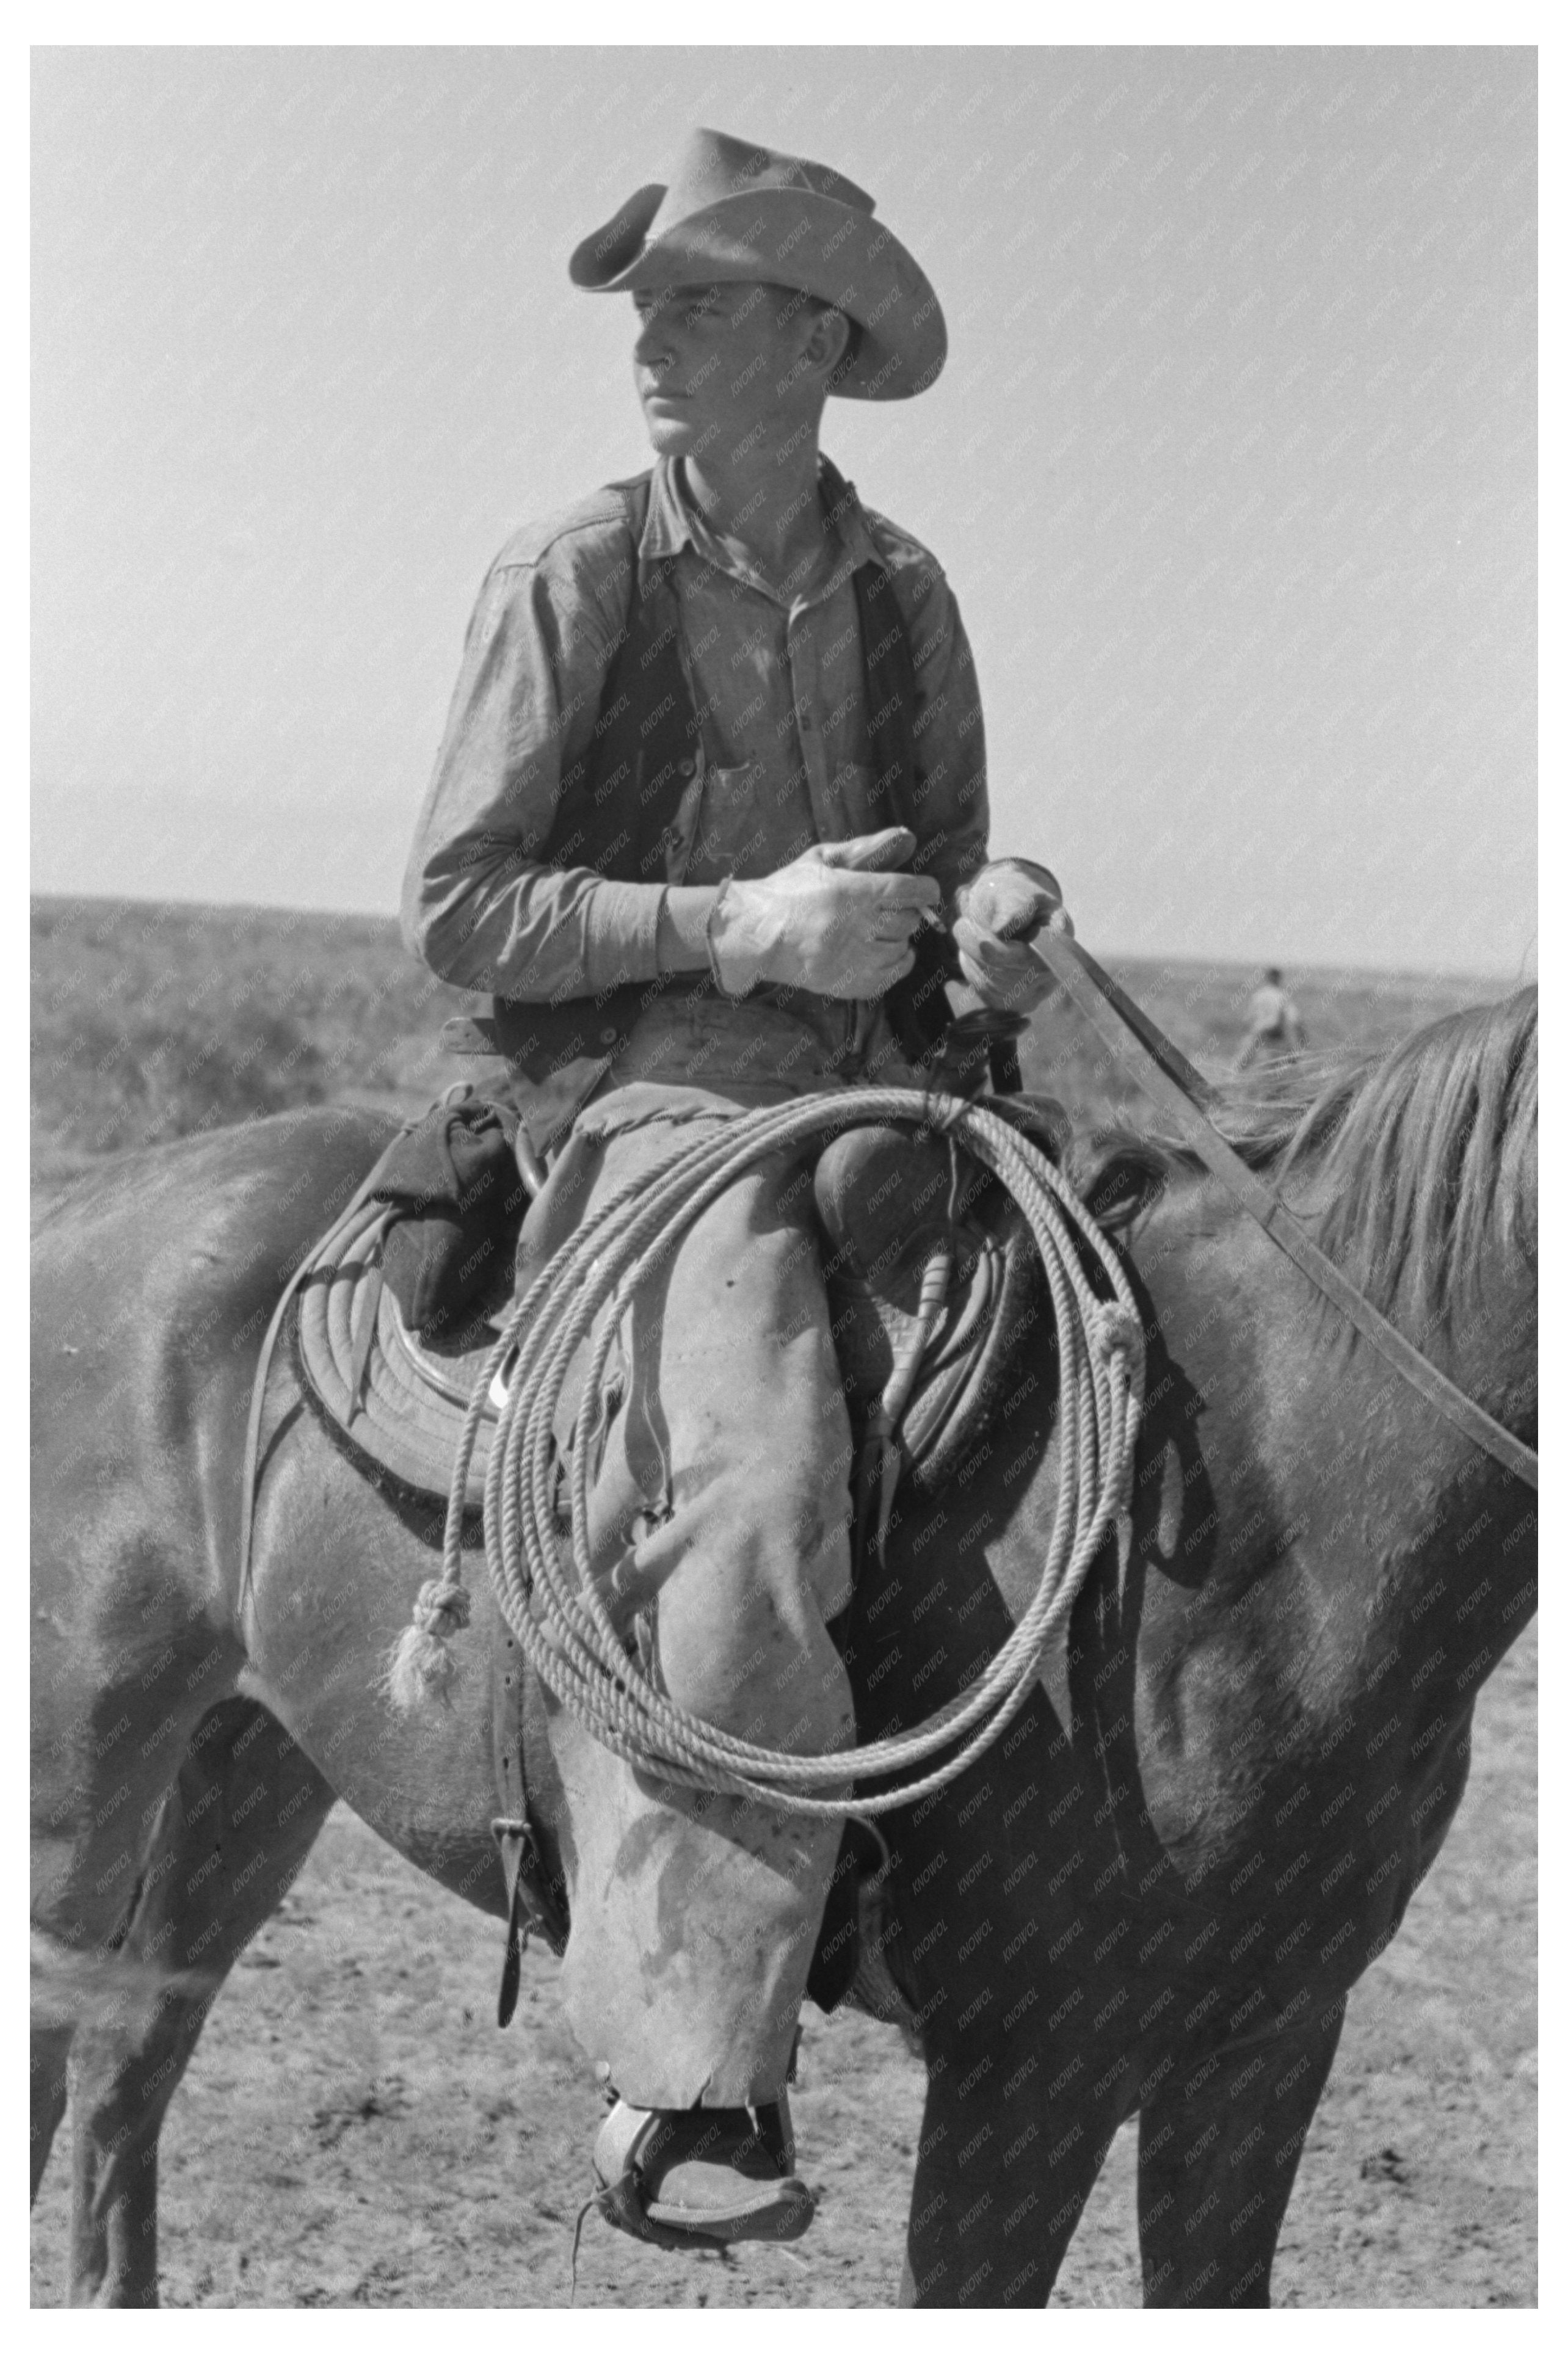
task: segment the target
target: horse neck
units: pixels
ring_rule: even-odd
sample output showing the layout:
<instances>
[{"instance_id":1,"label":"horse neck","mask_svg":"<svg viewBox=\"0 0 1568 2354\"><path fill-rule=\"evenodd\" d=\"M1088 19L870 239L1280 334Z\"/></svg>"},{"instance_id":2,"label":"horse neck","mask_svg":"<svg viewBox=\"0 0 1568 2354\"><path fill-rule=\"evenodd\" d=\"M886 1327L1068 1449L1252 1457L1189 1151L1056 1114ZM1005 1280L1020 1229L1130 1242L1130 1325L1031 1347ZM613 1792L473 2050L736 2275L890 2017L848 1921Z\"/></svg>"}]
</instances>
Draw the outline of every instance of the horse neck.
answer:
<instances>
[{"instance_id":1,"label":"horse neck","mask_svg":"<svg viewBox=\"0 0 1568 2354\"><path fill-rule=\"evenodd\" d=\"M1302 1665L1354 1686L1393 1655L1428 1664L1429 1702L1449 1713L1528 1621L1535 1593L1534 1495L1416 1392L1322 1299L1245 1214L1217 1214L1211 1191L1177 1193L1150 1225L1136 1251L1161 1330L1150 1363L1151 1391L1167 1373L1174 1384L1145 1430L1144 1462L1150 1460L1187 1404L1223 1527L1202 1598L1218 1619L1258 1578L1296 1578L1310 1595L1325 1632ZM1498 1245L1477 1288L1488 1305L1421 1337L1449 1379L1517 1433L1534 1439L1534 1283Z\"/></svg>"},{"instance_id":2,"label":"horse neck","mask_svg":"<svg viewBox=\"0 0 1568 2354\"><path fill-rule=\"evenodd\" d=\"M1436 1459L1437 1508L1425 1529L1418 1557L1394 1565L1393 1585L1404 1622L1431 1629L1420 1638L1439 1692L1451 1709L1467 1699L1534 1613L1537 1577L1536 1492L1480 1447L1454 1433L1435 1410L1411 1394L1406 1414L1416 1444ZM1487 1247L1473 1305L1428 1342L1430 1355L1468 1397L1531 1447L1537 1440L1537 1311L1534 1276L1496 1243Z\"/></svg>"}]
</instances>

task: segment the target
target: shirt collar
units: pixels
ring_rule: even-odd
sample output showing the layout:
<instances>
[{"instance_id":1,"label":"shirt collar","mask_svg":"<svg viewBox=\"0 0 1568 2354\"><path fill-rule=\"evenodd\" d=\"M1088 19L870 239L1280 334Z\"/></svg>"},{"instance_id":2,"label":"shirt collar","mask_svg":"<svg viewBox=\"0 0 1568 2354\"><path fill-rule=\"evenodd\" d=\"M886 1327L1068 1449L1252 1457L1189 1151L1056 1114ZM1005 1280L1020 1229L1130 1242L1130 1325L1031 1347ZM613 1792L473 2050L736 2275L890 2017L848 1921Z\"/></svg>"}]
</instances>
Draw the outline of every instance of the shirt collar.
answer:
<instances>
[{"instance_id":1,"label":"shirt collar","mask_svg":"<svg viewBox=\"0 0 1568 2354\"><path fill-rule=\"evenodd\" d=\"M638 551L640 573L645 582L651 567L689 548L727 570L724 554L706 531L690 502L679 460L661 457L653 468L647 514ZM845 483L846 495L831 525L852 571L879 560L853 484ZM831 584L836 587L842 568L835 565Z\"/></svg>"}]
</instances>

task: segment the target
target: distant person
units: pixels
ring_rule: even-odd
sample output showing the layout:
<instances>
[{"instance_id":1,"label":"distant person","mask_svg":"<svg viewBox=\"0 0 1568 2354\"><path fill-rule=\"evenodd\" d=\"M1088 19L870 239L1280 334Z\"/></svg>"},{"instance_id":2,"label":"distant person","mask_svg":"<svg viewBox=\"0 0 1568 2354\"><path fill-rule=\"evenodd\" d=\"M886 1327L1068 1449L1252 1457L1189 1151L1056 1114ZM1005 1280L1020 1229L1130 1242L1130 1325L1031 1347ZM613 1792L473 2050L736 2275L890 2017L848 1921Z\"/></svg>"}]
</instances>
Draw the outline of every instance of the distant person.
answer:
<instances>
[{"instance_id":1,"label":"distant person","mask_svg":"<svg viewBox=\"0 0 1568 2354\"><path fill-rule=\"evenodd\" d=\"M1266 970L1262 983L1253 992L1248 1010L1249 1029L1235 1066L1238 1074L1255 1064L1277 1060L1301 1052L1306 1045L1306 1033L1297 1005L1285 987L1281 970L1272 967Z\"/></svg>"}]
</instances>

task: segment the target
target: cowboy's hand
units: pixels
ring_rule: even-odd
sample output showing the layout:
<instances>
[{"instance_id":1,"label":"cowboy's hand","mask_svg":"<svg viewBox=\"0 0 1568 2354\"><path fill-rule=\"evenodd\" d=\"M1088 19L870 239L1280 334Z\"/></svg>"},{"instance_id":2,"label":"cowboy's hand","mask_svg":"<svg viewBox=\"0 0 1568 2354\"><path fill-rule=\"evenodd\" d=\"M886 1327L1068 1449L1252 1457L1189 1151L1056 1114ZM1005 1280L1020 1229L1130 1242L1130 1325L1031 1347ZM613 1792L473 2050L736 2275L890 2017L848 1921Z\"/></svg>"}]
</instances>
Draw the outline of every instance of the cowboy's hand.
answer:
<instances>
[{"instance_id":1,"label":"cowboy's hand","mask_svg":"<svg viewBox=\"0 0 1568 2354\"><path fill-rule=\"evenodd\" d=\"M760 982L800 987L836 1000L877 999L913 968L912 937L923 922L940 907L940 890L935 879L895 871L916 846L908 829L891 828L841 843L817 843L772 876L723 885L707 929L715 978L726 994L740 997Z\"/></svg>"},{"instance_id":2,"label":"cowboy's hand","mask_svg":"<svg viewBox=\"0 0 1568 2354\"><path fill-rule=\"evenodd\" d=\"M1072 936L1074 927L1065 908L1060 885L1050 871L1023 860L1004 859L987 865L959 894L952 934L963 976L986 1004L1027 1015L1044 1002L1057 986L1054 976L1027 942L1043 925Z\"/></svg>"}]
</instances>

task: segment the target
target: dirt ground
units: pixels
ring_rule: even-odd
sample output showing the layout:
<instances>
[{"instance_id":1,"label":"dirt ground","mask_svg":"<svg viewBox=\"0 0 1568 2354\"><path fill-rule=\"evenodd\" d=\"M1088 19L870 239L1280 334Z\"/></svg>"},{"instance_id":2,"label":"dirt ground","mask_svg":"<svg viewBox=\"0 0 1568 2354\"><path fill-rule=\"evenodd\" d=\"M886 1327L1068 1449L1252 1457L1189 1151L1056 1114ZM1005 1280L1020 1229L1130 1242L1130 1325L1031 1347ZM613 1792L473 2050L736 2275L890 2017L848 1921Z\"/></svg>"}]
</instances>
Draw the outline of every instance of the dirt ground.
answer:
<instances>
[{"instance_id":1,"label":"dirt ground","mask_svg":"<svg viewBox=\"0 0 1568 2354\"><path fill-rule=\"evenodd\" d=\"M503 2036L493 2023L502 1932L417 1873L339 1808L294 1890L221 1994L163 2137L164 2298L174 2306L555 2306L567 2302L570 2239L601 2105L557 2010L547 1955L529 1956L516 2021ZM1446 1847L1395 1941L1355 1989L1335 2071L1308 2143L1274 2275L1282 2306L1530 2306L1536 2300L1536 1630L1530 1628L1480 1693L1471 1786ZM895 2032L844 2012L825 2020L809 2007L796 2117L804 2172L822 2194L817 2222L799 2248L682 2258L636 2247L591 2217L584 2232L576 2299L580 2306L877 2306L895 2301L924 2086ZM1138 2303L1133 2130L1119 2135L1063 2269L1056 2303L1107 2307ZM69 2116L33 2219L33 2303L62 2301L69 2211Z\"/></svg>"}]
</instances>

